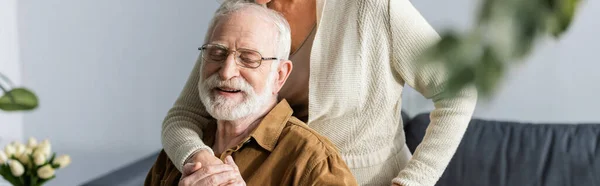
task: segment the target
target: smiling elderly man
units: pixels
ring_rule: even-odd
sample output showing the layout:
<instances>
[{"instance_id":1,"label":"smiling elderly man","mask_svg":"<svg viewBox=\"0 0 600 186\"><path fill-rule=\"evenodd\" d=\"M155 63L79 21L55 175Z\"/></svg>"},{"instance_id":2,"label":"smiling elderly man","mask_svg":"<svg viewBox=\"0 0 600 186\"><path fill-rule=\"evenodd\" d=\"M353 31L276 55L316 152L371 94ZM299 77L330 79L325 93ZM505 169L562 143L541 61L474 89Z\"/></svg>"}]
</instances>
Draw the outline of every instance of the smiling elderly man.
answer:
<instances>
[{"instance_id":1,"label":"smiling elderly man","mask_svg":"<svg viewBox=\"0 0 600 186\"><path fill-rule=\"evenodd\" d=\"M217 120L204 127L205 134L203 140L225 164L214 165L186 164L182 175L163 150L148 174L145 185L246 185L342 185L358 185L333 143L318 134L298 119L292 116L292 110L286 100L278 101L277 94L292 71L292 63L288 60L290 45L290 37L289 26L283 17L274 11L252 3L229 2L221 5L214 16L208 35L208 42L200 48L202 64L200 68L201 74L193 76L200 79L198 87L199 95L208 113Z\"/></svg>"}]
</instances>

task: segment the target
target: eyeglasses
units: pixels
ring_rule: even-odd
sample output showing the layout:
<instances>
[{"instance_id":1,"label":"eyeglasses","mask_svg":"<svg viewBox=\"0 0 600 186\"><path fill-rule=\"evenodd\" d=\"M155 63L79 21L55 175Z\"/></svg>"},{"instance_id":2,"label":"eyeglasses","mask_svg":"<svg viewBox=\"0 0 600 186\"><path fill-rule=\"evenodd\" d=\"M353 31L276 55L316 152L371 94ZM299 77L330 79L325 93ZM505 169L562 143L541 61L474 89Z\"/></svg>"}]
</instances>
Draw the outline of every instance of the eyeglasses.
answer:
<instances>
[{"instance_id":1,"label":"eyeglasses","mask_svg":"<svg viewBox=\"0 0 600 186\"><path fill-rule=\"evenodd\" d=\"M210 62L221 62L225 61L231 52L235 53L234 58L237 65L248 68L258 68L261 64L263 60L279 60L275 57L264 58L259 52L253 50L247 49L239 49L236 51L230 50L226 47L221 45L215 44L206 44L199 48L198 48L201 52L202 57L205 61Z\"/></svg>"}]
</instances>

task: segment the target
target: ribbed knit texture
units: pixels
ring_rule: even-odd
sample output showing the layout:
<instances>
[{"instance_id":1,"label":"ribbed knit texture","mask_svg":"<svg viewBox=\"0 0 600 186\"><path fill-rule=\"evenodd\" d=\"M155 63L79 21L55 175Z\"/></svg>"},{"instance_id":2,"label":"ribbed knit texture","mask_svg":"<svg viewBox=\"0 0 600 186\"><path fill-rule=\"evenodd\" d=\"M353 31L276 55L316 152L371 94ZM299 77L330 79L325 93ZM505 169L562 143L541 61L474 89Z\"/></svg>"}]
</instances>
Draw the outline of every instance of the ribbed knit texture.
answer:
<instances>
[{"instance_id":1,"label":"ribbed knit texture","mask_svg":"<svg viewBox=\"0 0 600 186\"><path fill-rule=\"evenodd\" d=\"M475 106L477 97L476 91L471 88L463 90L457 97L445 97L441 94L446 76L441 64L429 64L420 69L414 58L439 39L438 35L408 0L317 0L318 27L311 52L309 90L309 126L330 139L339 149L344 159L361 185L389 185L393 182L407 186L434 185L441 175L452 157L465 131ZM200 148L209 148L200 141L201 126L209 117L198 97L199 63L194 68L182 93L168 114L163 125L163 148L180 170L187 157ZM406 147L400 112L402 91L405 83L434 101L436 109L431 113L431 123L424 139L412 157Z\"/></svg>"}]
</instances>

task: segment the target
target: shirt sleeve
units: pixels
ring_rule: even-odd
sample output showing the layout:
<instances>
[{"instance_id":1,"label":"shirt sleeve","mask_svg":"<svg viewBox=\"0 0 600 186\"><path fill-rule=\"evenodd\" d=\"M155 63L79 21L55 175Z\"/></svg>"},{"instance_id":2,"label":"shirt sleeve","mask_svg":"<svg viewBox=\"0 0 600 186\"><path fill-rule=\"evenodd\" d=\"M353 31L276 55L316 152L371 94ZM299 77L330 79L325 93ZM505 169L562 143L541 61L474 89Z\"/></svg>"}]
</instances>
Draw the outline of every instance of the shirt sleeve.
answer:
<instances>
[{"instance_id":1,"label":"shirt sleeve","mask_svg":"<svg viewBox=\"0 0 600 186\"><path fill-rule=\"evenodd\" d=\"M207 112L199 97L198 84L200 76L199 68L202 63L198 59L182 91L173 106L168 112L162 124L162 130L161 139L163 147L167 154L179 171L181 171L185 161L195 152L199 150L207 150L214 154L209 146L205 145L202 140L203 133L202 128L209 123L213 119Z\"/></svg>"},{"instance_id":2,"label":"shirt sleeve","mask_svg":"<svg viewBox=\"0 0 600 186\"><path fill-rule=\"evenodd\" d=\"M305 186L317 186L321 185L336 186L351 186L358 185L356 180L347 166L340 156L333 153L323 160L319 161L312 166L308 167L297 185Z\"/></svg>"},{"instance_id":3,"label":"shirt sleeve","mask_svg":"<svg viewBox=\"0 0 600 186\"><path fill-rule=\"evenodd\" d=\"M474 110L477 99L477 91L471 86L466 87L453 97L443 93L444 85L447 79L445 67L440 63L417 64L416 57L439 40L439 36L436 32L408 0L389 0L390 28L392 40L392 65L397 76L401 77L404 84L408 84L427 98L433 100L435 108L431 113L431 122L421 143L403 170L392 181L397 184L408 186L434 185L441 176L456 150L465 132Z\"/></svg>"}]
</instances>

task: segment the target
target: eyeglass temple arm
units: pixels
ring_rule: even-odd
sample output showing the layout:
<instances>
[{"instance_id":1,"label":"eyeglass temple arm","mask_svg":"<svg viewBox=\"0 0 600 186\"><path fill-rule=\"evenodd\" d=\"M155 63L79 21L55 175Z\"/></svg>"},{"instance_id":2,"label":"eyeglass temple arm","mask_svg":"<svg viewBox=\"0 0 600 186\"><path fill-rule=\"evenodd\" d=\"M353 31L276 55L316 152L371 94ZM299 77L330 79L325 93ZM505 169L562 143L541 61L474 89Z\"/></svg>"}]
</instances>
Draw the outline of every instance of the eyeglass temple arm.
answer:
<instances>
[{"instance_id":1,"label":"eyeglass temple arm","mask_svg":"<svg viewBox=\"0 0 600 186\"><path fill-rule=\"evenodd\" d=\"M278 60L278 58L274 57L270 57L272 58L262 58L262 60Z\"/></svg>"}]
</instances>

